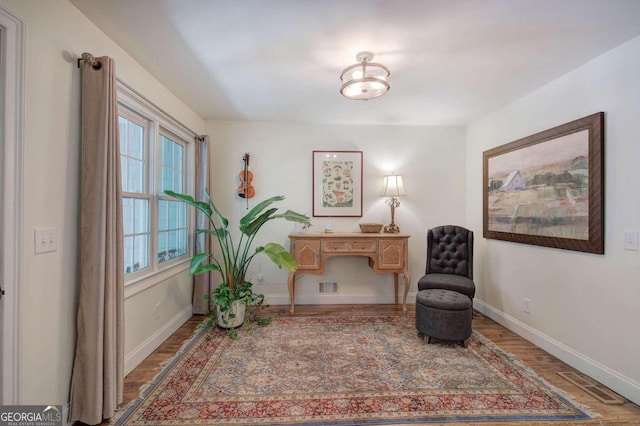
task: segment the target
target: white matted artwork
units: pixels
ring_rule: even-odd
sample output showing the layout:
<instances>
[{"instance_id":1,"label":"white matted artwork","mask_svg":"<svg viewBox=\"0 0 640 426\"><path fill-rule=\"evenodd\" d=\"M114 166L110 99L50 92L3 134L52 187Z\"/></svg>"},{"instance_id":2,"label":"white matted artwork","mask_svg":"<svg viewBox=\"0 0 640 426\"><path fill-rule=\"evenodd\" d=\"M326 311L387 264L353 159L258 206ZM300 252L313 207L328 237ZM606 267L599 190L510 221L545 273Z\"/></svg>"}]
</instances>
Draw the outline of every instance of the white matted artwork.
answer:
<instances>
[{"instance_id":1,"label":"white matted artwork","mask_svg":"<svg viewBox=\"0 0 640 426\"><path fill-rule=\"evenodd\" d=\"M362 151L313 151L313 217L362 217L362 197L363 155Z\"/></svg>"}]
</instances>

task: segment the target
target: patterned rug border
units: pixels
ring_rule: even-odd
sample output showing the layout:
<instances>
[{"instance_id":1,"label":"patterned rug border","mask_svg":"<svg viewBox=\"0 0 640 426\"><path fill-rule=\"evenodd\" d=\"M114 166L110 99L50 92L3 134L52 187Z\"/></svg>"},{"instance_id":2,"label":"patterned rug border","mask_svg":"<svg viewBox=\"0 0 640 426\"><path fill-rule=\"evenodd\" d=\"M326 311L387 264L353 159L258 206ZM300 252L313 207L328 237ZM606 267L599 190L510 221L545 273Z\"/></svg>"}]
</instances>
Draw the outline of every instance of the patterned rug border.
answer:
<instances>
[{"instance_id":1,"label":"patterned rug border","mask_svg":"<svg viewBox=\"0 0 640 426\"><path fill-rule=\"evenodd\" d=\"M556 387L538 374L517 357L509 352L501 348L496 344L477 330L473 330L474 336L484 344L491 347L495 351L499 353L510 361L519 368L531 378L555 393L568 404L573 406L584 413L589 419L600 418L600 414L594 411L587 405L577 402L572 395Z\"/></svg>"},{"instance_id":2,"label":"patterned rug border","mask_svg":"<svg viewBox=\"0 0 640 426\"><path fill-rule=\"evenodd\" d=\"M577 402L573 396L553 385L535 372L532 368L525 365L519 358L503 349L474 328L473 337L506 359L519 369L529 378L550 390L566 403L583 414L579 416L559 416L503 415L498 418L490 416L472 416L466 417L458 415L447 416L446 414L432 418L425 417L413 418L402 417L382 419L377 418L350 420L338 420L310 422L308 421L280 423L276 422L261 422L260 424L276 426L350 426L388 424L412 424L467 422L541 421L576 421L597 419L603 417L585 404ZM109 425L117 426L126 425L126 421L182 359L188 354L190 350L209 330L201 326L206 323L208 319L204 319L194 331L191 336L184 341L176 354L160 364L161 371L156 374L153 379L140 387L138 396L127 404L119 409L111 419ZM276 317L273 321L319 322L331 320L342 320L346 322L366 319L397 318L391 315L325 315L317 317ZM240 338L251 338L246 335L252 333L255 329L240 328ZM178 426L188 423L184 421L166 420L161 424ZM188 424L207 424L203 422L189 421ZM237 422L230 422L226 424L233 424ZM407 314L410 318L414 316Z\"/></svg>"},{"instance_id":3,"label":"patterned rug border","mask_svg":"<svg viewBox=\"0 0 640 426\"><path fill-rule=\"evenodd\" d=\"M196 344L201 336L209 331L204 326L208 321L207 317L196 327L191 336L185 340L177 351L176 354L164 361L160 365L160 372L155 375L151 380L139 388L138 396L124 406L118 409L115 414L110 420L109 425L120 425L121 420L126 420L129 416L146 398L162 380L185 355L192 346Z\"/></svg>"}]
</instances>

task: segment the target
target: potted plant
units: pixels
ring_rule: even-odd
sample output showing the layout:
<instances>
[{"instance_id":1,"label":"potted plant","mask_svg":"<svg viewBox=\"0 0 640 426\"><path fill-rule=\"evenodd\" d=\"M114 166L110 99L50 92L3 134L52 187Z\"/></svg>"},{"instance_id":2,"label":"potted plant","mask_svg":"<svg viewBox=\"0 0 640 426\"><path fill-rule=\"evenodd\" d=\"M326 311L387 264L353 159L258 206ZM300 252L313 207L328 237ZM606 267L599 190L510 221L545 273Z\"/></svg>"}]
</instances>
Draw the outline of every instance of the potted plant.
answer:
<instances>
[{"instance_id":1,"label":"potted plant","mask_svg":"<svg viewBox=\"0 0 640 426\"><path fill-rule=\"evenodd\" d=\"M232 329L243 324L246 305L262 305L265 295L253 293L252 282L245 280L249 265L256 255L263 253L276 265L280 268L284 267L290 271L297 269L297 263L294 256L279 244L271 242L252 250L254 239L262 227L269 221L279 219L310 225L309 217L290 210L280 214L272 204L284 200L285 196L274 196L259 203L239 220L239 237L236 241L229 229L229 221L218 209L206 190L206 201L197 201L191 196L167 190L166 194L184 202L200 211L208 218L211 229L196 229L196 232L210 234L215 237L219 250L219 254L213 254L213 247L210 252L197 253L191 260L190 272L194 275L212 271L218 271L221 282L210 296L216 306L218 325L229 330L230 337L237 337L237 333Z\"/></svg>"}]
</instances>

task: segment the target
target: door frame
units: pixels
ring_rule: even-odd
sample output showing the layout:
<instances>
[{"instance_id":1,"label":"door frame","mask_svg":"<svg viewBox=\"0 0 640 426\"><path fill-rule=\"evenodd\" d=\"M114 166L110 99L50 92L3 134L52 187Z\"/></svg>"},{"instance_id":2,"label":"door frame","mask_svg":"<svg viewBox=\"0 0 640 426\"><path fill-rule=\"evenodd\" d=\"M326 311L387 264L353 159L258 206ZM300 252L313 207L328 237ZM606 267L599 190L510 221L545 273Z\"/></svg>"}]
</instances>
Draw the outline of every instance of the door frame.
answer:
<instances>
[{"instance_id":1,"label":"door frame","mask_svg":"<svg viewBox=\"0 0 640 426\"><path fill-rule=\"evenodd\" d=\"M4 175L0 177L0 217L1 251L4 256L0 279L5 292L2 313L2 349L0 370L3 378L0 393L0 405L17 405L22 403L22 319L23 253L23 190L25 123L25 65L26 33L25 22L0 5L0 26L2 47L0 64L6 64L5 69L0 69L0 92L2 96L0 110L4 127L1 137L0 158Z\"/></svg>"}]
</instances>

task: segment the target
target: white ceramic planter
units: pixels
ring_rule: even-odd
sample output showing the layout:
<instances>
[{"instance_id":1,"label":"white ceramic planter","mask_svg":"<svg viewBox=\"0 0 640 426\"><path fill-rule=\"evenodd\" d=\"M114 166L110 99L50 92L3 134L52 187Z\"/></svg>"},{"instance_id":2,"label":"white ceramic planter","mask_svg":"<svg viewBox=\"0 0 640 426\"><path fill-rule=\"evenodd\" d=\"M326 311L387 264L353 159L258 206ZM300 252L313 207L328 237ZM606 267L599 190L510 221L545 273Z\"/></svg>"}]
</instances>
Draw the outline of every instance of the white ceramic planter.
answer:
<instances>
[{"instance_id":1,"label":"white ceramic planter","mask_svg":"<svg viewBox=\"0 0 640 426\"><path fill-rule=\"evenodd\" d=\"M243 298L242 300L237 300L232 302L229 310L225 312L217 311L217 319L218 325L222 328L234 328L238 327L243 324L245 317L246 302ZM232 312L235 316L231 318L229 317Z\"/></svg>"}]
</instances>

